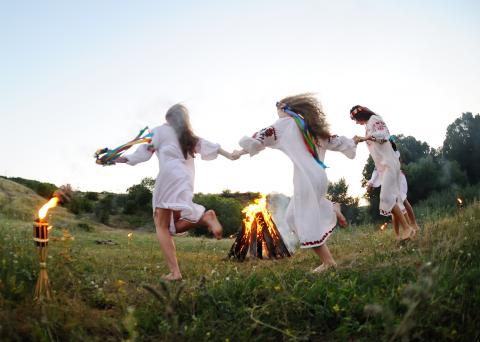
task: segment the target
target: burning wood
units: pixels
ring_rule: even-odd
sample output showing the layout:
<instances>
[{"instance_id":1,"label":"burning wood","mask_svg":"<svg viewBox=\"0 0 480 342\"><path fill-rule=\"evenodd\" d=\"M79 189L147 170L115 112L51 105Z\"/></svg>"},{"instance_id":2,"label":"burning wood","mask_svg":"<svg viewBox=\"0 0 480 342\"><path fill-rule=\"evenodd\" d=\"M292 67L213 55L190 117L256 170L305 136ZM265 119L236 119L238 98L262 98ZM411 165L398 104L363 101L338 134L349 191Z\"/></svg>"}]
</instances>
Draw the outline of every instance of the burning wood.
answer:
<instances>
[{"instance_id":1,"label":"burning wood","mask_svg":"<svg viewBox=\"0 0 480 342\"><path fill-rule=\"evenodd\" d=\"M267 196L263 194L260 198L256 199L254 203L244 208L242 213L246 214L242 224L242 228L230 250L228 257L235 260L244 261L248 254L254 258L276 258L289 257L291 255L284 242L276 225L271 216L267 207Z\"/></svg>"}]
</instances>

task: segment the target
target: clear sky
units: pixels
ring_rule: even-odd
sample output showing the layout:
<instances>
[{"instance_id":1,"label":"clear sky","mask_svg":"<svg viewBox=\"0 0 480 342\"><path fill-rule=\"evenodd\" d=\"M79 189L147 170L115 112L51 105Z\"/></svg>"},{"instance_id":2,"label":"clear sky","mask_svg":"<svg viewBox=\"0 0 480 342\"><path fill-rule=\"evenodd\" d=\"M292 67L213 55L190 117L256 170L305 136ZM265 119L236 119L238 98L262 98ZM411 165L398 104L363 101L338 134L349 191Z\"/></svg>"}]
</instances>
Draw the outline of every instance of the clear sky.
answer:
<instances>
[{"instance_id":1,"label":"clear sky","mask_svg":"<svg viewBox=\"0 0 480 342\"><path fill-rule=\"evenodd\" d=\"M354 104L364 105L384 116L392 134L412 135L434 147L442 144L448 124L465 111L480 112L480 1L470 1L261 1L2 1L0 5L0 143L1 148L0 175L25 177L59 184L68 183L81 190L122 192L146 176L155 177L158 167L156 160L134 167L125 166L101 167L94 163L93 152L100 147L114 147L129 140L145 125L152 127L163 123L166 110L178 101L190 108L193 127L198 135L221 144L226 150L234 150L240 138L274 122L276 118L275 102L282 97L302 92L315 92L322 102L334 134L350 136L363 133L363 128L353 124L347 113ZM220 159L209 162L197 160L196 191L218 192L228 188L233 191L292 192L292 165L279 151L267 151L252 158L247 156L236 162ZM353 195L363 194L360 186L361 172L367 157L366 146L360 146L355 161L334 152L327 153L328 177L333 181L345 176Z\"/></svg>"}]
</instances>

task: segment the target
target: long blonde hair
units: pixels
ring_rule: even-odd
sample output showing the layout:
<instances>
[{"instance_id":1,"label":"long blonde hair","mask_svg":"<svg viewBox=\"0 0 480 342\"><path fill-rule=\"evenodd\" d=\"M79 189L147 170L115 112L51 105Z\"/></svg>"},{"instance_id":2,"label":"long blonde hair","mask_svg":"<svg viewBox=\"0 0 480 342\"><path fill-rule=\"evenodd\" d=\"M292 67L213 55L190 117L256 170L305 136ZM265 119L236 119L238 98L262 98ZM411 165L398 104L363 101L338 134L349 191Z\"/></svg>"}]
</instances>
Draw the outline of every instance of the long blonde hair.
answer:
<instances>
[{"instance_id":1,"label":"long blonde hair","mask_svg":"<svg viewBox=\"0 0 480 342\"><path fill-rule=\"evenodd\" d=\"M180 104L176 104L167 111L166 116L166 120L172 127L176 133L183 154L186 160L189 154L192 157L194 157L195 148L197 144L199 139L193 132L190 122L188 110L184 105Z\"/></svg>"},{"instance_id":2,"label":"long blonde hair","mask_svg":"<svg viewBox=\"0 0 480 342\"><path fill-rule=\"evenodd\" d=\"M328 139L330 136L329 125L326 120L326 117L323 111L320 103L312 93L306 93L287 97L279 101L286 105L293 111L298 114L302 115L305 120L308 129L315 143L318 144L320 139Z\"/></svg>"}]
</instances>

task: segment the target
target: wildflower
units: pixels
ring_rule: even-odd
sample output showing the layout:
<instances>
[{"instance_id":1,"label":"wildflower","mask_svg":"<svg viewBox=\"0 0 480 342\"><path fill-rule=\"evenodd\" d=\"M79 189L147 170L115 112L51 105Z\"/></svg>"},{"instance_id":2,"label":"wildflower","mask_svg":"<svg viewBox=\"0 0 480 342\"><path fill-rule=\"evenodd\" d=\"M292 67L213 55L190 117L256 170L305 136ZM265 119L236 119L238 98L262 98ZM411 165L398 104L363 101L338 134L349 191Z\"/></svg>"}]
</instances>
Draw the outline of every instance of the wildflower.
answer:
<instances>
[{"instance_id":1,"label":"wildflower","mask_svg":"<svg viewBox=\"0 0 480 342\"><path fill-rule=\"evenodd\" d=\"M336 313L340 312L340 308L338 304L335 304L332 308L335 313L336 311Z\"/></svg>"},{"instance_id":2,"label":"wildflower","mask_svg":"<svg viewBox=\"0 0 480 342\"><path fill-rule=\"evenodd\" d=\"M278 285L274 287L274 290L278 292L281 290L281 286Z\"/></svg>"}]
</instances>

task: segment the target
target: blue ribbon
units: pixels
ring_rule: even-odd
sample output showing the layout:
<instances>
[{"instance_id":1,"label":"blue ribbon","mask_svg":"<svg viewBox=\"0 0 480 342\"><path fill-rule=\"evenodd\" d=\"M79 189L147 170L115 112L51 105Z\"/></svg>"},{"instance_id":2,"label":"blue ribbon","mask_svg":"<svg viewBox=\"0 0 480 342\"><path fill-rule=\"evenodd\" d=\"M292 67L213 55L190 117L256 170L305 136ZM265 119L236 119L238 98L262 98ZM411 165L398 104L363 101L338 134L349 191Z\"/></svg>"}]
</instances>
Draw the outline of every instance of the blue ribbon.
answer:
<instances>
[{"instance_id":1,"label":"blue ribbon","mask_svg":"<svg viewBox=\"0 0 480 342\"><path fill-rule=\"evenodd\" d=\"M295 112L287 105L280 109L282 109L285 113L289 114L291 117L299 119L297 120L299 121L295 120L295 121L300 123L301 129L302 130L305 137L308 137L309 133L308 129L307 124L303 116ZM319 158L317 154L317 153L316 149L312 155L315 161L324 169L328 168ZM276 104L279 105L279 103Z\"/></svg>"}]
</instances>

